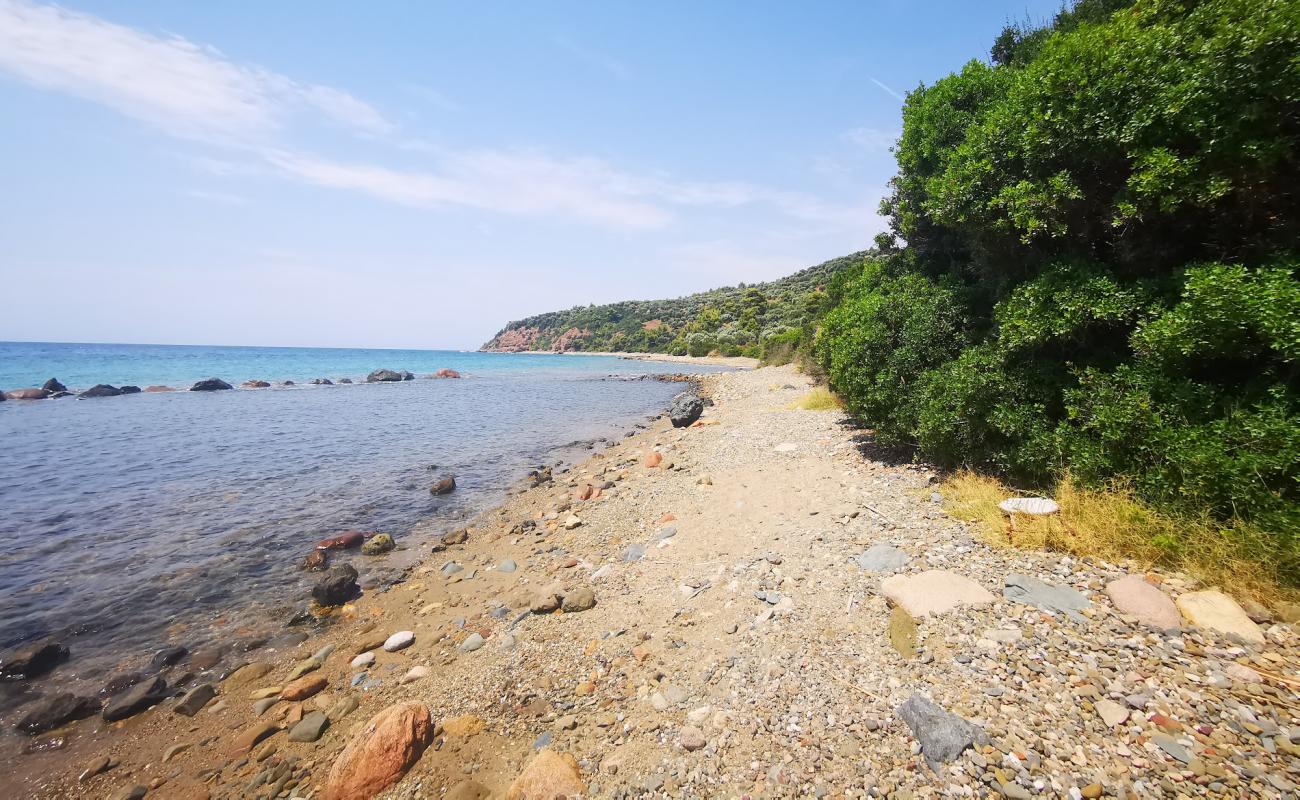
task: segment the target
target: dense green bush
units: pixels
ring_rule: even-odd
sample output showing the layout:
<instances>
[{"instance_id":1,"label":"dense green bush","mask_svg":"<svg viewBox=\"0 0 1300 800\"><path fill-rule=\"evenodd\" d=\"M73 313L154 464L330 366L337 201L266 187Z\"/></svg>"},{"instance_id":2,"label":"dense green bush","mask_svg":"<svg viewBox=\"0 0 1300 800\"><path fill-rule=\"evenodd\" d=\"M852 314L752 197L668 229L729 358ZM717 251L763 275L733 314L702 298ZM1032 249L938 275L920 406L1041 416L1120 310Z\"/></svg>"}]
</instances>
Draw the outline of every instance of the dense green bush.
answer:
<instances>
[{"instance_id":1,"label":"dense green bush","mask_svg":"<svg viewBox=\"0 0 1300 800\"><path fill-rule=\"evenodd\" d=\"M908 95L897 153L898 173L883 206L892 223L879 257L863 272L846 271L826 289L827 310L816 338L816 356L849 409L891 441L912 443L921 457L946 465L987 468L1027 485L1048 485L1066 474L1093 485L1122 479L1148 500L1180 512L1246 519L1275 532L1290 578L1300 583L1300 290L1295 257L1300 241L1300 2L1281 0L1083 0L1040 30L1012 26L995 42L992 64L977 62Z\"/></svg>"}]
</instances>

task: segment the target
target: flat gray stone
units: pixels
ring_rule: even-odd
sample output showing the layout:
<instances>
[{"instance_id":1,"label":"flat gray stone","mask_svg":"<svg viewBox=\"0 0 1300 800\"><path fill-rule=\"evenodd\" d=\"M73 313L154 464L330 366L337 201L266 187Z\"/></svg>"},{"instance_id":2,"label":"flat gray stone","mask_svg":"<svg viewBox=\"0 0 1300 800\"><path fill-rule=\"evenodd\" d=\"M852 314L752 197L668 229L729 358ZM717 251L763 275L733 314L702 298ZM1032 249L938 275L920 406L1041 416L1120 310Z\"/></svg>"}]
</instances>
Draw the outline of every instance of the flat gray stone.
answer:
<instances>
[{"instance_id":1,"label":"flat gray stone","mask_svg":"<svg viewBox=\"0 0 1300 800\"><path fill-rule=\"evenodd\" d=\"M462 643L459 648L463 652L472 652L481 648L485 645L486 641L479 633L475 632L469 635Z\"/></svg>"},{"instance_id":2,"label":"flat gray stone","mask_svg":"<svg viewBox=\"0 0 1300 800\"><path fill-rule=\"evenodd\" d=\"M514 573L517 569L517 565L515 561L507 559L503 561L498 565L497 570L504 573Z\"/></svg>"},{"instance_id":3,"label":"flat gray stone","mask_svg":"<svg viewBox=\"0 0 1300 800\"><path fill-rule=\"evenodd\" d=\"M946 711L922 695L914 694L897 708L897 714L908 726L920 744L922 753L932 768L937 771L940 764L954 760L968 747L986 741L987 737L982 728Z\"/></svg>"},{"instance_id":4,"label":"flat gray stone","mask_svg":"<svg viewBox=\"0 0 1300 800\"><path fill-rule=\"evenodd\" d=\"M309 712L290 730L288 737L289 741L302 742L315 742L322 736L324 731L329 726L329 720L326 714L318 710Z\"/></svg>"},{"instance_id":5,"label":"flat gray stone","mask_svg":"<svg viewBox=\"0 0 1300 800\"><path fill-rule=\"evenodd\" d=\"M1056 586L1028 576L1013 573L1006 576L1003 594L1008 600L1034 606L1051 614L1062 613L1076 622L1087 621L1078 612L1089 607L1091 602L1080 593L1072 588L1063 586Z\"/></svg>"},{"instance_id":6,"label":"flat gray stone","mask_svg":"<svg viewBox=\"0 0 1300 800\"><path fill-rule=\"evenodd\" d=\"M198 713L208 702L216 696L216 689L210 684L205 683L188 690L173 708L174 712L186 716L191 717Z\"/></svg>"},{"instance_id":7,"label":"flat gray stone","mask_svg":"<svg viewBox=\"0 0 1300 800\"><path fill-rule=\"evenodd\" d=\"M1184 746L1168 735L1162 734L1157 734L1152 737L1152 741L1163 751L1171 757L1184 764L1189 763L1193 757L1190 751Z\"/></svg>"},{"instance_id":8,"label":"flat gray stone","mask_svg":"<svg viewBox=\"0 0 1300 800\"><path fill-rule=\"evenodd\" d=\"M647 547L643 544L632 544L627 547L622 556L622 561L630 563L640 561L645 555Z\"/></svg>"},{"instance_id":9,"label":"flat gray stone","mask_svg":"<svg viewBox=\"0 0 1300 800\"><path fill-rule=\"evenodd\" d=\"M907 564L910 558L905 552L891 545L885 544L876 544L860 554L851 558L863 570L869 572L893 572L899 570Z\"/></svg>"}]
</instances>

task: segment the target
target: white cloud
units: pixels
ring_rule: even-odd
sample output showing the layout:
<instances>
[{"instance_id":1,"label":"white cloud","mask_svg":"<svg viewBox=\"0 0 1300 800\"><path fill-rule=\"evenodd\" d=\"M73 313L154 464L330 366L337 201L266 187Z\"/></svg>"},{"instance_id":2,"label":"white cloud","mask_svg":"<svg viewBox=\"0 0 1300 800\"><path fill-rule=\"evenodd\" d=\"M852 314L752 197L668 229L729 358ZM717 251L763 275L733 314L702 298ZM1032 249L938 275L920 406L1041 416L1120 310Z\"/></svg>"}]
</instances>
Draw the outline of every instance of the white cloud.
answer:
<instances>
[{"instance_id":1,"label":"white cloud","mask_svg":"<svg viewBox=\"0 0 1300 800\"><path fill-rule=\"evenodd\" d=\"M333 122L369 134L387 133L393 127L372 107L345 92L328 87L303 84L262 68L232 63L218 51L175 36L161 37L55 6L33 4L24 0L0 0L0 68L36 85L86 98L186 138L244 141L263 138L282 128L293 114L311 112Z\"/></svg>"},{"instance_id":2,"label":"white cloud","mask_svg":"<svg viewBox=\"0 0 1300 800\"><path fill-rule=\"evenodd\" d=\"M614 57L587 47L564 35L558 35L552 38L556 46L574 56L580 61L609 73L621 79L628 78L630 71L626 64Z\"/></svg>"},{"instance_id":3,"label":"white cloud","mask_svg":"<svg viewBox=\"0 0 1300 800\"><path fill-rule=\"evenodd\" d=\"M894 130L884 130L867 127L858 127L845 132L842 137L847 141L868 152L874 153L887 152L896 142L900 134Z\"/></svg>"}]
</instances>

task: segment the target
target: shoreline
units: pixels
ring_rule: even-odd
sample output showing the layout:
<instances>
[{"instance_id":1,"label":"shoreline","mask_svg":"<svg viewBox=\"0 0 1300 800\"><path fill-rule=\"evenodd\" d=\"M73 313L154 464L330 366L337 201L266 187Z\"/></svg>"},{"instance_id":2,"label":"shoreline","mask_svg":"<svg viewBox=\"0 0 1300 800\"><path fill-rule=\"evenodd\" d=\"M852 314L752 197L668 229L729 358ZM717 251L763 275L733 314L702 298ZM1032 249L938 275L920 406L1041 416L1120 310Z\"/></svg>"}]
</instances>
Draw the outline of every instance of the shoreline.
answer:
<instances>
[{"instance_id":1,"label":"shoreline","mask_svg":"<svg viewBox=\"0 0 1300 800\"><path fill-rule=\"evenodd\" d=\"M1296 777L1300 725L1290 709L1295 692L1260 677L1271 668L1292 674L1300 663L1300 643L1289 625L1256 626L1263 647L1186 624L1172 635L1145 628L1107 594L1126 565L990 547L941 510L925 467L872 460L868 440L839 414L787 408L811 383L789 367L702 376L700 389L713 400L699 427L674 429L662 418L535 488L519 491L468 521L467 540L427 554L403 581L339 609L331 626L296 646L235 656L252 664L213 684L218 694L193 718L176 715L173 700L96 732L75 730L65 751L22 756L13 786L39 797L107 797L140 784L150 798L239 797L259 775L277 776L283 797L323 797L332 767L350 740L372 741L365 724L383 708L413 701L428 709L438 732L386 798L499 796L514 782L524 798L581 790L588 796L784 796L817 791L830 797L925 796L994 788L1010 796L1076 791L1087 797L1186 791L1277 798ZM932 570L963 577L964 599L929 616L902 614L908 583ZM927 697L973 734L967 745L929 760L927 726L901 709ZM996 595L1014 574L1077 592L1088 604L1065 613ZM253 693L282 690L314 654L321 658L304 679L324 679L317 693L254 710ZM287 733L316 711L328 712L328 726L315 742L292 741ZM1179 575L1161 575L1157 592L1183 601L1198 589ZM377 645L398 631L413 631L414 644L391 653ZM77 775L102 754L121 764L80 782ZM921 590L926 603L942 600L947 584ZM352 666L359 652L373 653L372 664ZM1108 721L1122 709L1127 725Z\"/></svg>"},{"instance_id":2,"label":"shoreline","mask_svg":"<svg viewBox=\"0 0 1300 800\"><path fill-rule=\"evenodd\" d=\"M732 357L722 356L697 356L617 351L604 352L590 351L565 351L561 352L543 351L479 351L486 353L505 353L519 355L578 356L613 357L629 360L730 367L738 369L758 369L761 360L755 358L739 356Z\"/></svg>"}]
</instances>

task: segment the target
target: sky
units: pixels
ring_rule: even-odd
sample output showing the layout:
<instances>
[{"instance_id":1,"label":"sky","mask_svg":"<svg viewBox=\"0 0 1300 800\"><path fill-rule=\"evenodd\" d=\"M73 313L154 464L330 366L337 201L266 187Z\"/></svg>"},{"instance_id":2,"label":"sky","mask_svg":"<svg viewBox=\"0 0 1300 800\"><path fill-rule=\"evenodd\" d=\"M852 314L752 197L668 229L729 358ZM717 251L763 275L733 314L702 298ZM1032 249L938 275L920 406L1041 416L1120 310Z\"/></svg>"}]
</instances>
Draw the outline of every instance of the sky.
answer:
<instances>
[{"instance_id":1,"label":"sky","mask_svg":"<svg viewBox=\"0 0 1300 800\"><path fill-rule=\"evenodd\" d=\"M769 280L866 247L885 226L876 209L895 167L891 152L905 93L982 57L1007 20L1049 18L1060 0L784 2L387 2L225 0L221 3L0 1L0 340L475 349L511 319L582 304L669 297L736 283Z\"/></svg>"}]
</instances>

